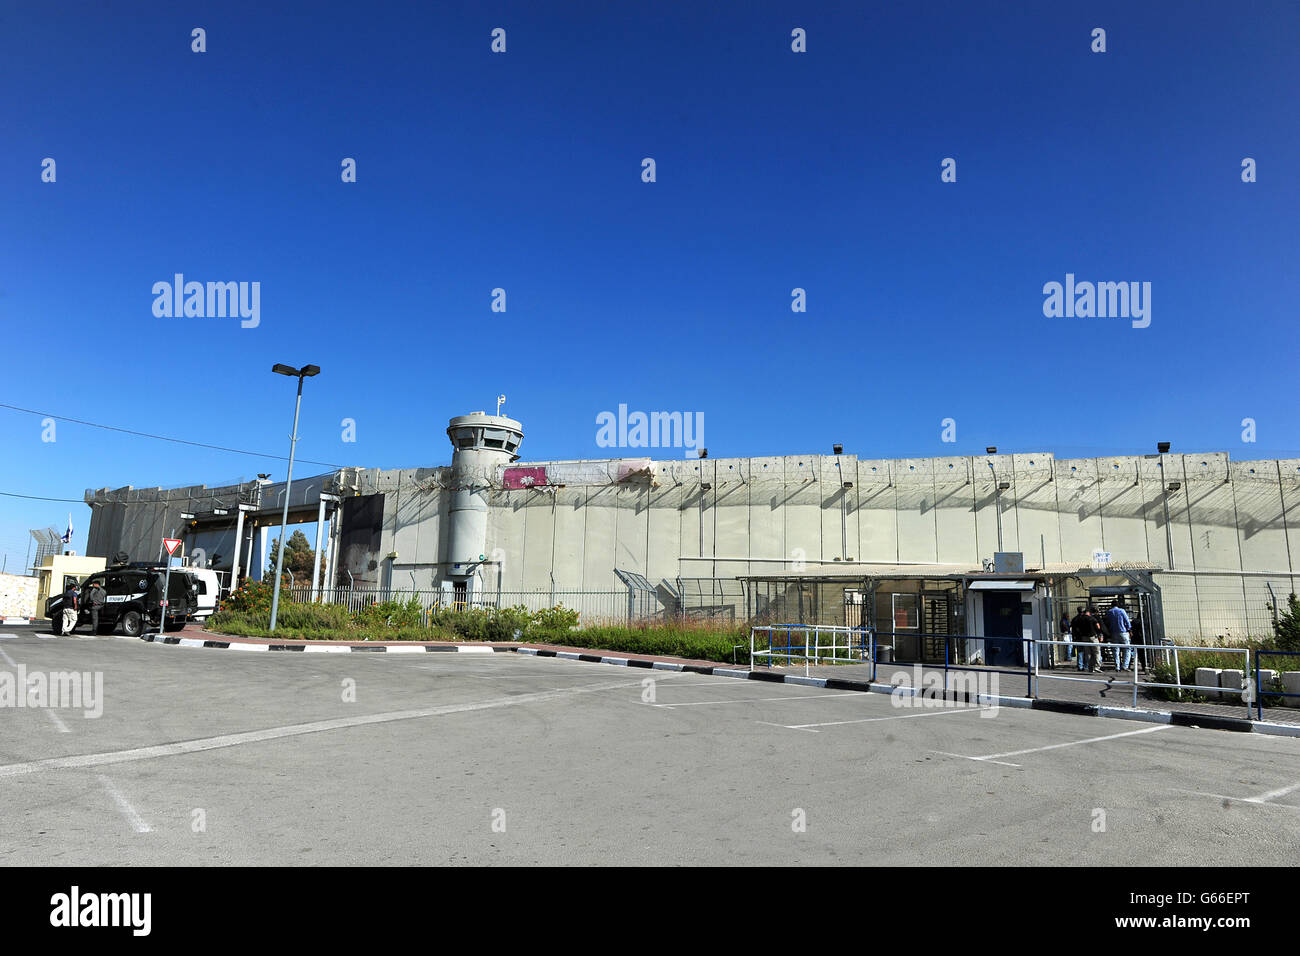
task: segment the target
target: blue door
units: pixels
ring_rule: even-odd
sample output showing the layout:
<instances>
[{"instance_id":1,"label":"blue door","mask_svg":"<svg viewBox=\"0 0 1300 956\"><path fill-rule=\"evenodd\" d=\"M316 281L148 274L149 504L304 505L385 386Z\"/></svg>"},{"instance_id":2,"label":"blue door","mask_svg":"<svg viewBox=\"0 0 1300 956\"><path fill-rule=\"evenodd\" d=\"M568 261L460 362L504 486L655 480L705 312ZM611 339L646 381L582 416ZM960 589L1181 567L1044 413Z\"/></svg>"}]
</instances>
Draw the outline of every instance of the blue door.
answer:
<instances>
[{"instance_id":1,"label":"blue door","mask_svg":"<svg viewBox=\"0 0 1300 956\"><path fill-rule=\"evenodd\" d=\"M1022 620L1021 611L1022 593L1014 591L984 591L983 596L983 632L985 636L985 661L987 665L1005 668L1024 666Z\"/></svg>"}]
</instances>

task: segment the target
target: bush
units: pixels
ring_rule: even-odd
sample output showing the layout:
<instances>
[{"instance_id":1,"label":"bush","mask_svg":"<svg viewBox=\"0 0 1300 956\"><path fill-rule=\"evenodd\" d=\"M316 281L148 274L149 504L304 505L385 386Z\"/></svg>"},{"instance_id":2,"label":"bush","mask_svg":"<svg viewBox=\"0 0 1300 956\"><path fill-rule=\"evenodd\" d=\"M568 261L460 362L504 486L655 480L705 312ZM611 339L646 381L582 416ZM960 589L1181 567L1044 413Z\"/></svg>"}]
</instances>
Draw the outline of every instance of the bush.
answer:
<instances>
[{"instance_id":1,"label":"bush","mask_svg":"<svg viewBox=\"0 0 1300 956\"><path fill-rule=\"evenodd\" d=\"M368 605L355 616L356 624L363 629L408 628L422 627L424 623L424 612L420 601L413 596L407 602L389 601Z\"/></svg>"},{"instance_id":2,"label":"bush","mask_svg":"<svg viewBox=\"0 0 1300 956\"><path fill-rule=\"evenodd\" d=\"M547 634L565 634L577 626L579 619L578 612L560 605L535 612L530 629L530 633Z\"/></svg>"},{"instance_id":3,"label":"bush","mask_svg":"<svg viewBox=\"0 0 1300 956\"><path fill-rule=\"evenodd\" d=\"M1275 628L1276 646L1278 650L1300 652L1300 600L1295 593L1291 593L1288 599L1287 610L1279 616Z\"/></svg>"}]
</instances>

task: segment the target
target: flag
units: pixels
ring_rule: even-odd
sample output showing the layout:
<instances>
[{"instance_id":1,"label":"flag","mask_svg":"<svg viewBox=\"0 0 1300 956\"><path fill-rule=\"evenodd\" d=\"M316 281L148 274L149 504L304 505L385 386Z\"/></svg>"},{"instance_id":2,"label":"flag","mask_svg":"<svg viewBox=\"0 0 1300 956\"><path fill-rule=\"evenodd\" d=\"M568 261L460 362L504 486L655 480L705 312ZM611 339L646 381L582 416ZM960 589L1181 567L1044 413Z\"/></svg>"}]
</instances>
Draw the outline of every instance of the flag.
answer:
<instances>
[{"instance_id":1,"label":"flag","mask_svg":"<svg viewBox=\"0 0 1300 956\"><path fill-rule=\"evenodd\" d=\"M66 544L70 544L73 536L73 526L71 516L69 512L68 521L68 527L67 532L63 535L61 540Z\"/></svg>"}]
</instances>

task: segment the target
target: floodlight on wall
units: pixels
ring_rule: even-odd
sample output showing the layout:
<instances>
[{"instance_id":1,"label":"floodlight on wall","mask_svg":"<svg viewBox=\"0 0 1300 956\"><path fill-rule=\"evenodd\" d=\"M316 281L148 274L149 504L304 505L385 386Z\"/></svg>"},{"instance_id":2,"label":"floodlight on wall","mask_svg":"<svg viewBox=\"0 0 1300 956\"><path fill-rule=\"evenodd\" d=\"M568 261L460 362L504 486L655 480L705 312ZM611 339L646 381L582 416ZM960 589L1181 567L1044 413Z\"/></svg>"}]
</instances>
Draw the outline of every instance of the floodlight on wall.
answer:
<instances>
[{"instance_id":1,"label":"floodlight on wall","mask_svg":"<svg viewBox=\"0 0 1300 956\"><path fill-rule=\"evenodd\" d=\"M1164 454L1169 453L1170 449L1170 442L1158 442L1157 448L1159 454Z\"/></svg>"},{"instance_id":2,"label":"floodlight on wall","mask_svg":"<svg viewBox=\"0 0 1300 956\"><path fill-rule=\"evenodd\" d=\"M843 450L843 445L839 443L834 443L832 447L833 447L833 453L837 456L842 454Z\"/></svg>"},{"instance_id":3,"label":"floodlight on wall","mask_svg":"<svg viewBox=\"0 0 1300 956\"><path fill-rule=\"evenodd\" d=\"M700 448L697 453L697 457L700 459L704 459L708 457L708 452L707 448Z\"/></svg>"},{"instance_id":4,"label":"floodlight on wall","mask_svg":"<svg viewBox=\"0 0 1300 956\"><path fill-rule=\"evenodd\" d=\"M701 489L704 491L708 491L712 489L711 483L707 482L703 482L701 485Z\"/></svg>"},{"instance_id":5,"label":"floodlight on wall","mask_svg":"<svg viewBox=\"0 0 1300 956\"><path fill-rule=\"evenodd\" d=\"M1000 482L998 486L1000 490L1007 490L1011 487L1009 482Z\"/></svg>"},{"instance_id":6,"label":"floodlight on wall","mask_svg":"<svg viewBox=\"0 0 1300 956\"><path fill-rule=\"evenodd\" d=\"M1167 487L1167 492L1176 492L1180 490L1181 486L1181 482L1170 482Z\"/></svg>"},{"instance_id":7,"label":"floodlight on wall","mask_svg":"<svg viewBox=\"0 0 1300 956\"><path fill-rule=\"evenodd\" d=\"M844 481L841 488L850 489L854 486L852 481Z\"/></svg>"},{"instance_id":8,"label":"floodlight on wall","mask_svg":"<svg viewBox=\"0 0 1300 956\"><path fill-rule=\"evenodd\" d=\"M986 446L986 454L997 454L997 446Z\"/></svg>"}]
</instances>

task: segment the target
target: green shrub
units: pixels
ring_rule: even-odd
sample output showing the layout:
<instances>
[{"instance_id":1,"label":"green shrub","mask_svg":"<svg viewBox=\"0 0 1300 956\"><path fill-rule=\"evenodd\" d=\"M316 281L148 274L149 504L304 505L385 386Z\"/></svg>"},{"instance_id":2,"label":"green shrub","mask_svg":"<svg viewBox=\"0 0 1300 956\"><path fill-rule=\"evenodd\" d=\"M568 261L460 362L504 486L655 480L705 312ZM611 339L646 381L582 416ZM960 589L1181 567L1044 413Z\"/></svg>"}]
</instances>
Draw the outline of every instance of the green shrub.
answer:
<instances>
[{"instance_id":1,"label":"green shrub","mask_svg":"<svg viewBox=\"0 0 1300 956\"><path fill-rule=\"evenodd\" d=\"M1288 599L1287 610L1280 615L1275 626L1276 649L1285 651L1300 652L1300 600L1295 593L1291 593Z\"/></svg>"},{"instance_id":2,"label":"green shrub","mask_svg":"<svg viewBox=\"0 0 1300 956\"><path fill-rule=\"evenodd\" d=\"M355 615L356 624L364 629L399 628L412 628L424 626L424 612L420 602L415 596L404 602L395 600L368 605Z\"/></svg>"},{"instance_id":3,"label":"green shrub","mask_svg":"<svg viewBox=\"0 0 1300 956\"><path fill-rule=\"evenodd\" d=\"M559 605L549 608L541 609L533 614L529 634L565 634L578 625L579 617L578 611Z\"/></svg>"}]
</instances>

